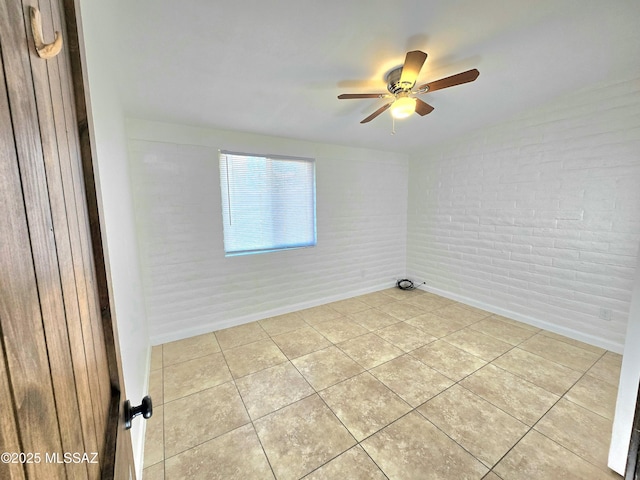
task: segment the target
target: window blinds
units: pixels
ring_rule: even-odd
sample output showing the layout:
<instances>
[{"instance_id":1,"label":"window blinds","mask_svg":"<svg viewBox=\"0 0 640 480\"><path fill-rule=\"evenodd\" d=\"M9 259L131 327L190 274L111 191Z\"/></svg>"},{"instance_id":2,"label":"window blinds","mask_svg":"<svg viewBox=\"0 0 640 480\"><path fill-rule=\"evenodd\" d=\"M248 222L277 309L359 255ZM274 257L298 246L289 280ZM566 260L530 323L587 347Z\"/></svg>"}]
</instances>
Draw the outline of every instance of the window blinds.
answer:
<instances>
[{"instance_id":1,"label":"window blinds","mask_svg":"<svg viewBox=\"0 0 640 480\"><path fill-rule=\"evenodd\" d=\"M223 217L225 255L230 256L312 246L316 244L315 191L315 161L311 159L276 156L264 156L220 151L220 174Z\"/></svg>"}]
</instances>

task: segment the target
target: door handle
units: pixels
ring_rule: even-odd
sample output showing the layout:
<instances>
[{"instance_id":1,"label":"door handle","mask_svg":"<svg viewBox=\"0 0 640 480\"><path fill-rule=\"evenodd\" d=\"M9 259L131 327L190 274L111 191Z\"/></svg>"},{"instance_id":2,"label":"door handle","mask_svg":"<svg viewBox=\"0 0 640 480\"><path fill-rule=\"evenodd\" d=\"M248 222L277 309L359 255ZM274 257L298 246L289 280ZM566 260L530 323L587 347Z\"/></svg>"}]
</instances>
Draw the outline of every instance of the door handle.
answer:
<instances>
[{"instance_id":1,"label":"door handle","mask_svg":"<svg viewBox=\"0 0 640 480\"><path fill-rule=\"evenodd\" d=\"M132 425L132 419L138 415L142 415L146 420L152 416L153 410L152 402L151 397L146 396L142 399L142 403L138 406L132 407L129 400L125 400L124 411L125 429L130 429Z\"/></svg>"}]
</instances>

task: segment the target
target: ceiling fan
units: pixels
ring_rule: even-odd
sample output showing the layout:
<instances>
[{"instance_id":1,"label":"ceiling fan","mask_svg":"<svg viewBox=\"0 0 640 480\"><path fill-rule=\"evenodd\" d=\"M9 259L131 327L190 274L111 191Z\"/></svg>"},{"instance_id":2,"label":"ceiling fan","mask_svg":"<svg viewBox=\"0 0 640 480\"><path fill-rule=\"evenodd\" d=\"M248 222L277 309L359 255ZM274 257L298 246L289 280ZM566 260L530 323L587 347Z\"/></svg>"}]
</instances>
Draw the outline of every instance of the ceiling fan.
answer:
<instances>
[{"instance_id":1,"label":"ceiling fan","mask_svg":"<svg viewBox=\"0 0 640 480\"><path fill-rule=\"evenodd\" d=\"M429 114L435 108L412 95L418 95L474 81L479 75L479 71L475 69L470 70L421 85L414 91L414 87L419 73L427 57L427 53L417 50L406 53L404 65L391 70L386 76L388 93L354 94L340 94L337 99L387 98L394 99L383 106L364 119L359 123L365 123L369 122L385 111L390 108L394 118L404 118L415 112L422 116Z\"/></svg>"}]
</instances>

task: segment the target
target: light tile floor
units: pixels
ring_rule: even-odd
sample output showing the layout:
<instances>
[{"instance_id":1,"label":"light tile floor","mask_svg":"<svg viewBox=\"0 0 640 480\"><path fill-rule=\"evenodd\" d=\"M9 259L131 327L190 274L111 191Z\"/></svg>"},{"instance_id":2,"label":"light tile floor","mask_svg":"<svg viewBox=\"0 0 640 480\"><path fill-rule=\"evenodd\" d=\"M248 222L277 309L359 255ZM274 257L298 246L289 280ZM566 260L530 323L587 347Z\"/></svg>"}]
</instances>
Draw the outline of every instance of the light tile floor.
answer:
<instances>
[{"instance_id":1,"label":"light tile floor","mask_svg":"<svg viewBox=\"0 0 640 480\"><path fill-rule=\"evenodd\" d=\"M527 479L621 479L606 466L621 360L620 355L425 292L390 289L154 347L149 391L154 403L154 416L148 420L144 460L144 479L347 479Z\"/></svg>"}]
</instances>

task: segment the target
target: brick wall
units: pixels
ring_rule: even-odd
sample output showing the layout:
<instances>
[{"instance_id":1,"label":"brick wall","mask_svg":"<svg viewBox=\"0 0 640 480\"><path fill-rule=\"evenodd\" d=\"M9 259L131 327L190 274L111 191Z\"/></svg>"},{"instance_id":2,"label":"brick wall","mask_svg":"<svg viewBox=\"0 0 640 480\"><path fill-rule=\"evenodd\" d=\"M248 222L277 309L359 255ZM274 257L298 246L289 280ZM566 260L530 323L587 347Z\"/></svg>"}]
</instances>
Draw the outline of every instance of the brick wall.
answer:
<instances>
[{"instance_id":1,"label":"brick wall","mask_svg":"<svg viewBox=\"0 0 640 480\"><path fill-rule=\"evenodd\" d=\"M394 279L404 274L406 267L406 206L408 186L408 159L403 155L237 133L134 120L128 122L129 149L146 306L153 343L165 342L277 314L392 286ZM218 158L218 149L310 157L316 159L318 245L312 248L228 258L224 256Z\"/></svg>"},{"instance_id":2,"label":"brick wall","mask_svg":"<svg viewBox=\"0 0 640 480\"><path fill-rule=\"evenodd\" d=\"M408 227L408 272L413 279L426 281L428 288L473 304L619 351L623 345L640 236L640 79L572 93L506 123L480 130L469 136L414 157L410 161Z\"/></svg>"}]
</instances>

